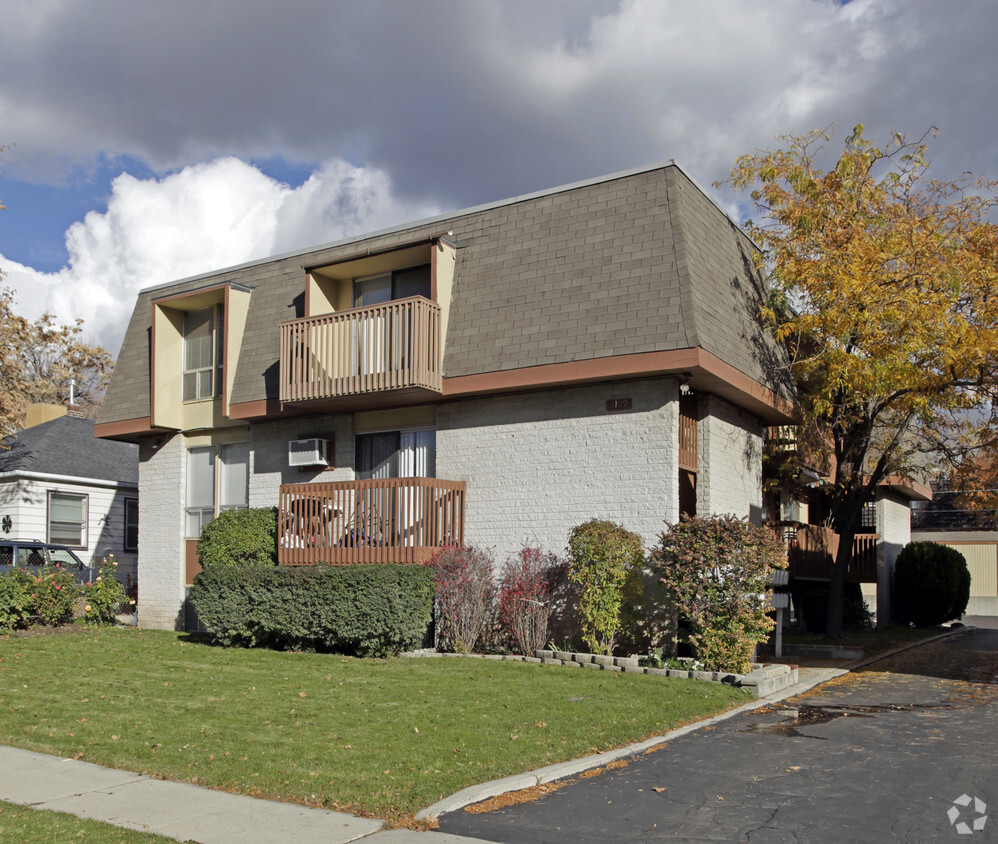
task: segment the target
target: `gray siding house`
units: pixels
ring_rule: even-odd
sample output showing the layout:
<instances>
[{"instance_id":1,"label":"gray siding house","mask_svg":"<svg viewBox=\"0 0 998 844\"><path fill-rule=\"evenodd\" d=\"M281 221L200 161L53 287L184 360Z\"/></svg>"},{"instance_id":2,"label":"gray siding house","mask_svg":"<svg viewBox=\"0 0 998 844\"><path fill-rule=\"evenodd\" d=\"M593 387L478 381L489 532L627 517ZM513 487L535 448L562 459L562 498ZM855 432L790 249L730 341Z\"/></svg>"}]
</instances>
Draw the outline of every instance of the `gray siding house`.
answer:
<instances>
[{"instance_id":1,"label":"gray siding house","mask_svg":"<svg viewBox=\"0 0 998 844\"><path fill-rule=\"evenodd\" d=\"M560 553L571 527L594 516L619 521L650 543L682 513L729 513L762 520L762 440L764 427L793 422L794 404L784 353L756 320L764 290L753 266L754 245L677 165L670 163L568 185L141 291L97 422L97 436L139 443L142 532L139 553L139 625L171 628L181 624L185 590L198 569L194 543L204 523L231 507L279 506L281 563L423 562L441 544L464 542L491 546L500 560L528 541Z\"/></svg>"}]
</instances>

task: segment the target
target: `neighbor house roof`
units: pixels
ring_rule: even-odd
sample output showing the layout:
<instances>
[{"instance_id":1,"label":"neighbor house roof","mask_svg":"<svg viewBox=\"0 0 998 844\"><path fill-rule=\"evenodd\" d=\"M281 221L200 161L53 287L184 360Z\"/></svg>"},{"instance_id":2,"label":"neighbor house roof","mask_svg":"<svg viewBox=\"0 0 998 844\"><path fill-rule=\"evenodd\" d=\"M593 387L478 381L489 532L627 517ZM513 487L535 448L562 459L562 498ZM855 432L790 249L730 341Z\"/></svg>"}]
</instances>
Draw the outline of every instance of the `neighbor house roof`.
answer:
<instances>
[{"instance_id":1,"label":"neighbor house roof","mask_svg":"<svg viewBox=\"0 0 998 844\"><path fill-rule=\"evenodd\" d=\"M24 430L3 440L4 448L0 449L0 475L10 473L31 473L138 484L138 447L132 444L94 438L94 420L64 416Z\"/></svg>"},{"instance_id":2,"label":"neighbor house roof","mask_svg":"<svg viewBox=\"0 0 998 844\"><path fill-rule=\"evenodd\" d=\"M443 369L445 396L454 395L447 385L539 367L574 367L575 378L627 358L635 362L635 375L654 372L664 354L689 349L720 363L714 385L737 376L786 401L794 395L784 352L756 318L765 293L753 262L757 249L737 226L675 165L670 163L571 185L423 221L358 238L192 278L140 292L98 421L102 424L149 417L150 330L153 300L223 283L236 283L251 290L242 348L238 356L230 398L233 406L276 399L280 322L300 316L306 269L446 235L457 250Z\"/></svg>"}]
</instances>

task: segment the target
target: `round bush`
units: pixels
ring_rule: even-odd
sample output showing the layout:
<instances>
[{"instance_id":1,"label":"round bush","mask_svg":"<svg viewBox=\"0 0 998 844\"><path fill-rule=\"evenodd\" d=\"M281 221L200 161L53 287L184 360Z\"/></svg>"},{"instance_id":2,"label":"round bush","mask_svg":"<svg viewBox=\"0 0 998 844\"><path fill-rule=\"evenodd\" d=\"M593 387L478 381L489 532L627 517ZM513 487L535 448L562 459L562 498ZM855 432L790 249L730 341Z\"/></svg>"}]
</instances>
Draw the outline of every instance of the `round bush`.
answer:
<instances>
[{"instance_id":1,"label":"round bush","mask_svg":"<svg viewBox=\"0 0 998 844\"><path fill-rule=\"evenodd\" d=\"M895 582L899 621L921 627L933 626L962 616L968 604L970 592L970 574L964 556L950 547L930 542L916 542L907 544L898 556L895 569Z\"/></svg>"},{"instance_id":2,"label":"round bush","mask_svg":"<svg viewBox=\"0 0 998 844\"><path fill-rule=\"evenodd\" d=\"M229 510L223 512L203 529L197 545L197 550L202 568L210 568L214 566L245 565L274 566L277 562L277 512L275 508Z\"/></svg>"}]
</instances>

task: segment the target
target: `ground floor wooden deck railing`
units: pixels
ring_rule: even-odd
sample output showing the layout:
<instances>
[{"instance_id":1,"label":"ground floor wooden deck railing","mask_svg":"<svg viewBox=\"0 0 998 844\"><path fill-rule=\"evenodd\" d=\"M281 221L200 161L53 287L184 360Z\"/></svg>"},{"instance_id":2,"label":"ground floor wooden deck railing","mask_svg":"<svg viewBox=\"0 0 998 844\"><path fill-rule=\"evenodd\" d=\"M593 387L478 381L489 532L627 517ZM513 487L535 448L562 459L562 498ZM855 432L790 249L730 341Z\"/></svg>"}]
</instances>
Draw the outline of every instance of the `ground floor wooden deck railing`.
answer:
<instances>
[{"instance_id":1,"label":"ground floor wooden deck railing","mask_svg":"<svg viewBox=\"0 0 998 844\"><path fill-rule=\"evenodd\" d=\"M284 565L310 565L321 562L339 565L374 563L425 563L437 548L463 543L465 483L430 478L393 478L356 481L281 485L279 499L279 562Z\"/></svg>"},{"instance_id":2,"label":"ground floor wooden deck railing","mask_svg":"<svg viewBox=\"0 0 998 844\"><path fill-rule=\"evenodd\" d=\"M810 579L827 580L839 545L839 535L829 528L809 524L798 529L788 548L788 558L791 575L797 579ZM877 583L877 542L880 534L859 534L854 537L852 556L848 576L850 582Z\"/></svg>"}]
</instances>

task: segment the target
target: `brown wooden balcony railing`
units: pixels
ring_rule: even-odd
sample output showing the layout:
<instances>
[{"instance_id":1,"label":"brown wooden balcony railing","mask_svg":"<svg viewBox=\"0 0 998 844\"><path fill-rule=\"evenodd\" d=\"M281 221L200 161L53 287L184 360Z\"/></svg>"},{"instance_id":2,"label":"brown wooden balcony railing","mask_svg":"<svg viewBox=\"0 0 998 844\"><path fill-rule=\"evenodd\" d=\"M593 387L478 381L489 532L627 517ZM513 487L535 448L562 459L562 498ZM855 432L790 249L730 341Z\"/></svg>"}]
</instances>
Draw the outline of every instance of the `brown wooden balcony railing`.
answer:
<instances>
[{"instance_id":1,"label":"brown wooden balcony railing","mask_svg":"<svg viewBox=\"0 0 998 844\"><path fill-rule=\"evenodd\" d=\"M829 579L831 567L838 549L839 537L831 528L809 525L798 529L795 535L789 539L788 558L791 575L798 579ZM847 577L850 582L877 583L877 542L880 534L859 534L854 537L852 557Z\"/></svg>"},{"instance_id":2,"label":"brown wooden balcony railing","mask_svg":"<svg viewBox=\"0 0 998 844\"><path fill-rule=\"evenodd\" d=\"M279 530L278 561L285 565L310 565L321 562L339 565L374 563L425 563L438 548L463 544L465 483L430 478L392 478L375 480L281 485L279 497Z\"/></svg>"},{"instance_id":3,"label":"brown wooden balcony railing","mask_svg":"<svg viewBox=\"0 0 998 844\"><path fill-rule=\"evenodd\" d=\"M281 323L279 397L282 402L297 402L412 388L419 388L439 393L442 389L440 306L422 297L413 297L375 305Z\"/></svg>"}]
</instances>

